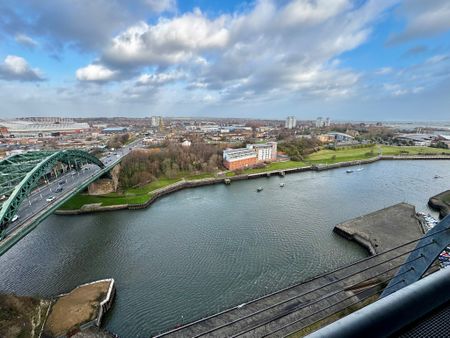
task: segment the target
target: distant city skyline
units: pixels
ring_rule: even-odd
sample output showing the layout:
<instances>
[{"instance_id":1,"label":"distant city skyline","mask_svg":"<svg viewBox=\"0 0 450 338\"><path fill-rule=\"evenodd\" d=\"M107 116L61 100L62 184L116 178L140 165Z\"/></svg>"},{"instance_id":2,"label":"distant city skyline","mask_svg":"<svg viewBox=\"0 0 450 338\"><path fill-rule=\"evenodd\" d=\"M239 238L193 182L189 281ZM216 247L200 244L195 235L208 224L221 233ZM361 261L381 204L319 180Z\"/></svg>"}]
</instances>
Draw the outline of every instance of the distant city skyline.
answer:
<instances>
[{"instance_id":1,"label":"distant city skyline","mask_svg":"<svg viewBox=\"0 0 450 338\"><path fill-rule=\"evenodd\" d=\"M285 120L287 116L295 116L297 120L314 120L319 116L330 117L332 121L450 121L450 2L442 0L287 0L227 1L193 0L139 0L25 1L4 0L0 5L0 119L31 116L90 117L110 117L117 116L140 117L161 116L236 117Z\"/></svg>"},{"instance_id":2,"label":"distant city skyline","mask_svg":"<svg viewBox=\"0 0 450 338\"><path fill-rule=\"evenodd\" d=\"M418 119L413 120L409 119L364 119L332 119L331 124L356 123L361 123L374 124L379 122L393 124L397 123L408 124L418 124L418 126L425 126L432 125L438 127L437 123L444 123L446 127L450 127L450 117L446 119L432 119L424 117L422 120ZM50 114L46 115L34 115L24 115L5 117L0 117L0 121L16 120L33 118L62 119L74 120L75 119L109 119L120 118L141 119L146 118L150 120L156 116L152 115L136 116L120 114L107 116L107 115L90 116L76 115L69 115L62 117ZM232 116L211 116L206 115L202 116L198 115L180 115L176 116L168 115L161 115L160 118L175 119L210 120L217 120L236 119L260 121L269 120L278 121L284 123L287 117L270 117L266 118L260 117ZM310 118L303 117L297 118L296 116L296 122L302 122L304 121L315 122L318 116Z\"/></svg>"}]
</instances>

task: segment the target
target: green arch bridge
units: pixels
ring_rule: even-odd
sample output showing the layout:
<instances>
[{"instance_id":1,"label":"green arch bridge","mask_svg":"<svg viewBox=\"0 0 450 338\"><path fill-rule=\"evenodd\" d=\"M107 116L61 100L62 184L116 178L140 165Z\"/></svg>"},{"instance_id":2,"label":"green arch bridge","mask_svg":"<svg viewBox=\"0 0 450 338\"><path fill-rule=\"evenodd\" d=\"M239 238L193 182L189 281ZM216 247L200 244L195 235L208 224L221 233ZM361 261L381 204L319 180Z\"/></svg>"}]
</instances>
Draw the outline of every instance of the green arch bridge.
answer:
<instances>
[{"instance_id":1,"label":"green arch bridge","mask_svg":"<svg viewBox=\"0 0 450 338\"><path fill-rule=\"evenodd\" d=\"M60 151L35 151L15 155L0 161L0 195L1 199L0 222L0 239L2 238L21 205L39 184L44 177L50 173L58 164L62 164L62 168L70 170L73 169L79 169L86 164L95 164L101 169L105 169L103 162L96 157L84 151L78 150L62 150ZM101 174L104 174L104 170L99 170L97 177Z\"/></svg>"}]
</instances>

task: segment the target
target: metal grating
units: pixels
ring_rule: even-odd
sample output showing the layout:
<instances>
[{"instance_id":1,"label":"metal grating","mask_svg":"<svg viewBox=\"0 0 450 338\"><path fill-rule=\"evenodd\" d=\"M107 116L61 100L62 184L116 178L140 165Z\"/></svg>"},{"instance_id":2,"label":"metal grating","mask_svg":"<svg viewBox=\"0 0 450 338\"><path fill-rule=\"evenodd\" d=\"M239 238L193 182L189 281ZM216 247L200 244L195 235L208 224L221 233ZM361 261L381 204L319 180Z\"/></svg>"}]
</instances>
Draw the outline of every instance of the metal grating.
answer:
<instances>
[{"instance_id":1,"label":"metal grating","mask_svg":"<svg viewBox=\"0 0 450 338\"><path fill-rule=\"evenodd\" d=\"M450 337L450 304L446 304L445 306L437 310L413 324L398 335L394 335L394 337L401 338L412 338L435 337Z\"/></svg>"}]
</instances>

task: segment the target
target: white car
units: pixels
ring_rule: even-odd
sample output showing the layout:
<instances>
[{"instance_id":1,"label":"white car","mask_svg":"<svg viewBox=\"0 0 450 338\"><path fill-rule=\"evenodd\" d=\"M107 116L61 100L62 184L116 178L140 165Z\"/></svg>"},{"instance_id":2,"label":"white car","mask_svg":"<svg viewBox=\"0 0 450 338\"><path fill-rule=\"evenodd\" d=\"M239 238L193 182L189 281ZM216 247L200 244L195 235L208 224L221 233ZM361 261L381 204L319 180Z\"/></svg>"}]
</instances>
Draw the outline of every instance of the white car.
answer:
<instances>
[{"instance_id":1,"label":"white car","mask_svg":"<svg viewBox=\"0 0 450 338\"><path fill-rule=\"evenodd\" d=\"M48 202L52 202L55 198L55 196L51 196L47 198L46 201Z\"/></svg>"},{"instance_id":2,"label":"white car","mask_svg":"<svg viewBox=\"0 0 450 338\"><path fill-rule=\"evenodd\" d=\"M17 214L13 216L11 220L11 222L15 222L19 217Z\"/></svg>"}]
</instances>

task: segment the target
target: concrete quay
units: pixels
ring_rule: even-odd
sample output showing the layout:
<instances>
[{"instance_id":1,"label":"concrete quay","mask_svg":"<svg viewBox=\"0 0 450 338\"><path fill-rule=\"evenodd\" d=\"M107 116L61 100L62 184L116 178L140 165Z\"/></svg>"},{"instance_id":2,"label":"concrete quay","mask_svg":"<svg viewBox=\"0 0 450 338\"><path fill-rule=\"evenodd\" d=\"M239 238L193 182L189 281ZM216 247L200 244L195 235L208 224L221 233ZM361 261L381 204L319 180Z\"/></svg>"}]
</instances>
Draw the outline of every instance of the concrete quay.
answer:
<instances>
[{"instance_id":1,"label":"concrete quay","mask_svg":"<svg viewBox=\"0 0 450 338\"><path fill-rule=\"evenodd\" d=\"M335 226L334 231L338 234L348 239L356 242L368 250L371 255L374 255L396 247L404 242L408 242L416 239L422 236L423 232L420 221L416 215L415 206L405 203L400 203L381 210L376 211L339 224ZM401 236L401 241L399 241L399 236Z\"/></svg>"},{"instance_id":2,"label":"concrete quay","mask_svg":"<svg viewBox=\"0 0 450 338\"><path fill-rule=\"evenodd\" d=\"M375 300L404 261L410 251L414 249L416 243L409 243L422 236L422 231L413 206L403 203L339 224L336 231L349 239L356 240L371 252L372 256L354 263L249 302L167 332L156 337L282 337L295 333L296 337L303 336Z\"/></svg>"},{"instance_id":3,"label":"concrete quay","mask_svg":"<svg viewBox=\"0 0 450 338\"><path fill-rule=\"evenodd\" d=\"M115 292L114 279L105 279L81 285L66 294L60 295L53 299L48 299L10 294L0 294L0 338L24 337L36 338L41 337L65 337L74 336L82 338L114 338L114 335L100 328L102 318L105 312L111 307Z\"/></svg>"},{"instance_id":4,"label":"concrete quay","mask_svg":"<svg viewBox=\"0 0 450 338\"><path fill-rule=\"evenodd\" d=\"M439 211L440 217L443 218L450 214L450 190L448 190L441 193L430 198L428 202L428 205L435 210Z\"/></svg>"},{"instance_id":5,"label":"concrete quay","mask_svg":"<svg viewBox=\"0 0 450 338\"><path fill-rule=\"evenodd\" d=\"M58 296L50 310L44 327L43 332L46 336L52 337L69 336L91 328L100 327L104 313L109 310L112 305L115 294L115 284L114 279L105 279L90 283L84 284L77 287L69 293Z\"/></svg>"}]
</instances>

